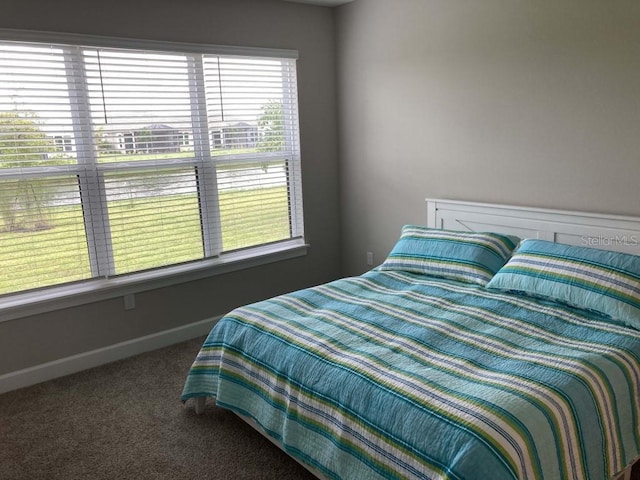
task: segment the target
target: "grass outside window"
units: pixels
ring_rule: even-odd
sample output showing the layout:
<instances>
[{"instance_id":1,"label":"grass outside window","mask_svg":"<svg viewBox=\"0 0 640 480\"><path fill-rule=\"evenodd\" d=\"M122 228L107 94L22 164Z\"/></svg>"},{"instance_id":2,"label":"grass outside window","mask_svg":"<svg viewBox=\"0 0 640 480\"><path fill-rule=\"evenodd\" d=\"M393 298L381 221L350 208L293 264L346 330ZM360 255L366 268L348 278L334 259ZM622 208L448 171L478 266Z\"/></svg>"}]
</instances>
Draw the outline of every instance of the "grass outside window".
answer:
<instances>
[{"instance_id":1,"label":"grass outside window","mask_svg":"<svg viewBox=\"0 0 640 480\"><path fill-rule=\"evenodd\" d=\"M50 207L47 215L54 227L39 231L8 231L0 228L0 271L4 272L0 279L0 295L15 291L15 285L20 285L22 290L46 286L90 278L91 274L83 223L82 208L78 205ZM133 229L129 229L126 236L120 235L119 229L126 228L126 224L112 222L112 235L118 240L114 242L114 258L117 274L143 270L166 264L168 257L175 263L202 258L202 234L198 220L197 199L194 195L176 195L160 209L146 210L149 199L143 198L111 202L108 213L112 219L123 218L135 211L145 210L149 212ZM225 251L280 240L289 236L288 194L286 186L265 188L241 189L221 193L219 199L222 230L222 241ZM280 205L278 209L269 208L269 214L265 216L261 207L266 201ZM26 244L39 245L37 256L24 249L15 249ZM132 256L129 252L141 248L151 253L142 259L138 256ZM194 220L184 223L184 211L194 210ZM160 242L163 238L172 238L171 244L160 247L153 242ZM241 210L236 205L244 205Z\"/></svg>"}]
</instances>

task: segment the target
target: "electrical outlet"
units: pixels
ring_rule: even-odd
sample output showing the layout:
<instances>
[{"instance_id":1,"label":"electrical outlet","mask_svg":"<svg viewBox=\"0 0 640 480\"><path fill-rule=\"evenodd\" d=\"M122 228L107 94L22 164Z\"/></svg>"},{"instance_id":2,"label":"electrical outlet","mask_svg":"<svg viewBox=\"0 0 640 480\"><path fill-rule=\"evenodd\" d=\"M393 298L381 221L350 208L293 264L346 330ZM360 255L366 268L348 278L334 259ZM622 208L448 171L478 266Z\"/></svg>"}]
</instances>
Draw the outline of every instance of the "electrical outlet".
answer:
<instances>
[{"instance_id":1,"label":"electrical outlet","mask_svg":"<svg viewBox=\"0 0 640 480\"><path fill-rule=\"evenodd\" d=\"M124 295L124 309L126 310L130 310L135 308L135 296L133 293L131 294Z\"/></svg>"},{"instance_id":2,"label":"electrical outlet","mask_svg":"<svg viewBox=\"0 0 640 480\"><path fill-rule=\"evenodd\" d=\"M374 262L374 259L373 252L366 252L366 262L368 266L373 266Z\"/></svg>"}]
</instances>

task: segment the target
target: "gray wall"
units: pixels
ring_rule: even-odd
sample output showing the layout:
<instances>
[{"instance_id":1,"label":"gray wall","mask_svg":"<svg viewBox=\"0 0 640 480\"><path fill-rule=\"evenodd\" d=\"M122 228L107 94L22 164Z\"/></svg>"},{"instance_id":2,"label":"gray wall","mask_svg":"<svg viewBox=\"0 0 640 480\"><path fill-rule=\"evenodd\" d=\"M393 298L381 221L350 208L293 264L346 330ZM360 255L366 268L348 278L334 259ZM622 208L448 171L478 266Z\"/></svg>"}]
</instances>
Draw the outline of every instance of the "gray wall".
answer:
<instances>
[{"instance_id":1,"label":"gray wall","mask_svg":"<svg viewBox=\"0 0 640 480\"><path fill-rule=\"evenodd\" d=\"M136 309L124 312L121 298L0 323L0 374L13 371L222 314L238 305L333 279L340 274L336 111L334 15L332 9L265 0L156 0L141 1L115 0L92 2L74 0L3 0L0 4L0 27L129 37L145 39L293 49L299 50L298 71L306 237L312 246L304 257L162 289L136 294Z\"/></svg>"},{"instance_id":2,"label":"gray wall","mask_svg":"<svg viewBox=\"0 0 640 480\"><path fill-rule=\"evenodd\" d=\"M377 262L383 261L404 223L425 223L425 197L468 200L621 214L640 215L640 3L636 0L562 0L558 1L466 0L358 0L337 10L337 33L343 274L365 271L365 251L374 251Z\"/></svg>"}]
</instances>

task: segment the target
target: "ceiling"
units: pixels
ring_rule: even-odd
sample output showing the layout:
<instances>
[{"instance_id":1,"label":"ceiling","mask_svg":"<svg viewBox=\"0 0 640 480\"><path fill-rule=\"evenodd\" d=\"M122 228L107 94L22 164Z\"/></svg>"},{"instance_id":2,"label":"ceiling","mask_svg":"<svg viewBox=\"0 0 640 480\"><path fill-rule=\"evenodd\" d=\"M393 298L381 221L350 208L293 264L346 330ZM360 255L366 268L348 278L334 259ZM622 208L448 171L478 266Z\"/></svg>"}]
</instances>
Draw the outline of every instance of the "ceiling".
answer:
<instances>
[{"instance_id":1,"label":"ceiling","mask_svg":"<svg viewBox=\"0 0 640 480\"><path fill-rule=\"evenodd\" d=\"M314 5L332 7L342 5L350 2L354 0L285 0L288 1L293 2L310 4Z\"/></svg>"}]
</instances>

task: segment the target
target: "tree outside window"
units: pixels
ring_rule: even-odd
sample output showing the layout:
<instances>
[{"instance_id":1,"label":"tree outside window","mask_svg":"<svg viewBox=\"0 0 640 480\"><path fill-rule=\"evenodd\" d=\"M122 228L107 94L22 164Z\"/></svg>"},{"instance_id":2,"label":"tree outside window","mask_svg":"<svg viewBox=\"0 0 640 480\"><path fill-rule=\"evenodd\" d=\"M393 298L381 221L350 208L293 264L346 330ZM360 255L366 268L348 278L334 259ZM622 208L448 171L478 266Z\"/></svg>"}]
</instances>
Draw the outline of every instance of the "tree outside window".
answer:
<instances>
[{"instance_id":1,"label":"tree outside window","mask_svg":"<svg viewBox=\"0 0 640 480\"><path fill-rule=\"evenodd\" d=\"M0 168L22 168L40 166L47 160L49 155L55 152L55 144L42 130L37 115L31 112L14 112L0 113ZM47 217L45 205L49 196L48 190L43 182L33 178L23 178L3 182L3 192L0 196L0 212L3 222L2 230L7 231L31 231L44 230L52 227L51 221Z\"/></svg>"}]
</instances>

